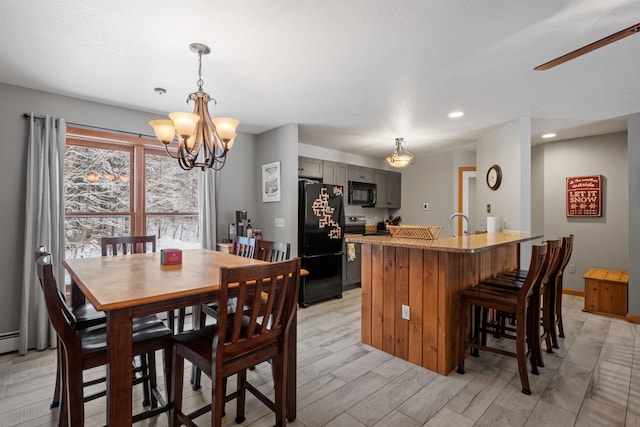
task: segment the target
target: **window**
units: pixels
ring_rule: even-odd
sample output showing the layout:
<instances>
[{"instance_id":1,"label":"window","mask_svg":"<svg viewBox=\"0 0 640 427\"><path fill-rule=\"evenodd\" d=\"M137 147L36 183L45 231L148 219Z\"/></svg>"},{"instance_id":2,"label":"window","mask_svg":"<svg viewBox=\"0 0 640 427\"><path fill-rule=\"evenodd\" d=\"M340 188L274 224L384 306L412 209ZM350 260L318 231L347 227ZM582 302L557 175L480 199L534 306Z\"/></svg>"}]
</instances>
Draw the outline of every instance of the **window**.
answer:
<instances>
[{"instance_id":1,"label":"window","mask_svg":"<svg viewBox=\"0 0 640 427\"><path fill-rule=\"evenodd\" d=\"M101 256L100 241L103 236L156 235L159 248L179 248L184 249L200 247L200 242L197 199L197 174L181 170L176 160L169 157L160 143L155 140L68 128L64 164L65 242L65 258Z\"/></svg>"}]
</instances>

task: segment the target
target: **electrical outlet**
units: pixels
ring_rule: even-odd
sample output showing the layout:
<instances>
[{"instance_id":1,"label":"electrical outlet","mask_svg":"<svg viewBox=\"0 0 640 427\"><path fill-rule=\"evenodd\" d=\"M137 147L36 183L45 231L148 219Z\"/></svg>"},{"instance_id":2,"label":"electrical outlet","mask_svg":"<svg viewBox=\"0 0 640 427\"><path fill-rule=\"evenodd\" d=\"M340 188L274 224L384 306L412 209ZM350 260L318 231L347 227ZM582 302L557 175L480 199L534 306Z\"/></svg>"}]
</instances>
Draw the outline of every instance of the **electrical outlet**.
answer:
<instances>
[{"instance_id":1,"label":"electrical outlet","mask_svg":"<svg viewBox=\"0 0 640 427\"><path fill-rule=\"evenodd\" d=\"M424 211L428 211L429 209L429 203L427 202L423 202L422 207L422 208Z\"/></svg>"},{"instance_id":2,"label":"electrical outlet","mask_svg":"<svg viewBox=\"0 0 640 427\"><path fill-rule=\"evenodd\" d=\"M284 218L278 218L276 217L274 222L274 226L277 227L284 227L285 225L285 223Z\"/></svg>"},{"instance_id":3,"label":"electrical outlet","mask_svg":"<svg viewBox=\"0 0 640 427\"><path fill-rule=\"evenodd\" d=\"M491 213L491 206L492 205L488 204L486 206L486 211L487 213Z\"/></svg>"},{"instance_id":4,"label":"electrical outlet","mask_svg":"<svg viewBox=\"0 0 640 427\"><path fill-rule=\"evenodd\" d=\"M410 320L410 307L407 305L402 305L402 318L408 320Z\"/></svg>"},{"instance_id":5,"label":"electrical outlet","mask_svg":"<svg viewBox=\"0 0 640 427\"><path fill-rule=\"evenodd\" d=\"M575 274L576 272L576 265L574 264L569 264L568 267L568 272L571 273Z\"/></svg>"}]
</instances>

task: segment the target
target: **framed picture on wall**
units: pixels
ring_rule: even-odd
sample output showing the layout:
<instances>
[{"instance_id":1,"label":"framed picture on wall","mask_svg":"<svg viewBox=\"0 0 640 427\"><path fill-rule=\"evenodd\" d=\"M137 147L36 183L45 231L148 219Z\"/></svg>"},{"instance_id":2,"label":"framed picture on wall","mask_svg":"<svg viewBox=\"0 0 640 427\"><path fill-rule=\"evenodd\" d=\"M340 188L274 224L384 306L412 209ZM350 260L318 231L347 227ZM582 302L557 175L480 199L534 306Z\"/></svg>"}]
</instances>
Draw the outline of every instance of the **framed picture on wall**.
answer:
<instances>
[{"instance_id":1,"label":"framed picture on wall","mask_svg":"<svg viewBox=\"0 0 640 427\"><path fill-rule=\"evenodd\" d=\"M566 190L567 200L566 204L567 208L566 217L598 217L602 216L602 197L603 199L602 187L603 175L592 175L594 176L570 177L566 177Z\"/></svg>"},{"instance_id":2,"label":"framed picture on wall","mask_svg":"<svg viewBox=\"0 0 640 427\"><path fill-rule=\"evenodd\" d=\"M263 202L277 202L281 200L281 189L280 166L280 161L262 165L262 198Z\"/></svg>"}]
</instances>

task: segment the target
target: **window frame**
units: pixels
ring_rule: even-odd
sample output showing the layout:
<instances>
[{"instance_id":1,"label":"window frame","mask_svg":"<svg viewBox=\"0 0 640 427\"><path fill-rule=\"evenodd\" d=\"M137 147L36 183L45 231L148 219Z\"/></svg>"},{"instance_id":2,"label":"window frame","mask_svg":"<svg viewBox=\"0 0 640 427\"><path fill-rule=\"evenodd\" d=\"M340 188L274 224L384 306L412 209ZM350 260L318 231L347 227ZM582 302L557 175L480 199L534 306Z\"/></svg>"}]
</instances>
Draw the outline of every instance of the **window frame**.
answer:
<instances>
[{"instance_id":1,"label":"window frame","mask_svg":"<svg viewBox=\"0 0 640 427\"><path fill-rule=\"evenodd\" d=\"M130 197L129 212L68 212L65 208L64 215L65 219L70 216L85 217L128 216L130 220L131 235L141 235L146 234L148 216L199 216L199 212L147 212L146 207L145 187L146 177L146 154L168 156L165 147L160 141L146 137L142 135L135 136L91 130L73 127L68 127L66 133L66 140L65 145L71 145L110 150L117 150L128 152L130 156L129 185ZM170 147L169 150L173 155L177 155L177 150Z\"/></svg>"}]
</instances>

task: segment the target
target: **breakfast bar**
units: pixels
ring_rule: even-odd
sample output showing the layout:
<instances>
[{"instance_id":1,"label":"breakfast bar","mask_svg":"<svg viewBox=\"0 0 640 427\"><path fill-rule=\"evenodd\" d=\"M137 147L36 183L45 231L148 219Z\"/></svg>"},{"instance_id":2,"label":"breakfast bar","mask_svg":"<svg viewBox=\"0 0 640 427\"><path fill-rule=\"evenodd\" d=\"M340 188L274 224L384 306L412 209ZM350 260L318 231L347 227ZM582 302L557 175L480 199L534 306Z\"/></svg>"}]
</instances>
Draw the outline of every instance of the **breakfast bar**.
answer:
<instances>
[{"instance_id":1,"label":"breakfast bar","mask_svg":"<svg viewBox=\"0 0 640 427\"><path fill-rule=\"evenodd\" d=\"M433 371L446 375L455 368L459 321L459 293L479 282L503 272L519 267L520 243L542 237L529 233L504 231L430 240L389 236L349 236L346 241L361 244L362 285L362 297L361 340L366 344Z\"/></svg>"}]
</instances>

